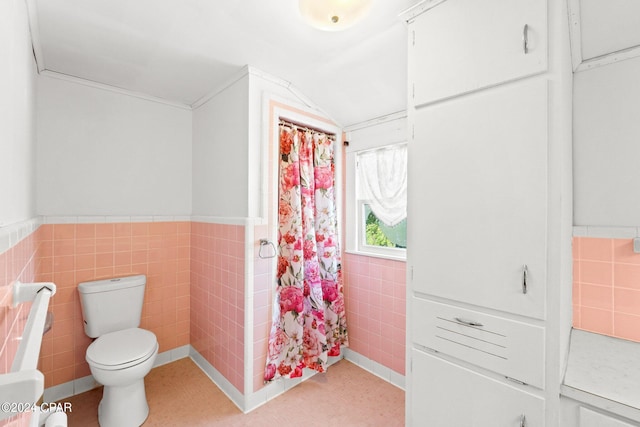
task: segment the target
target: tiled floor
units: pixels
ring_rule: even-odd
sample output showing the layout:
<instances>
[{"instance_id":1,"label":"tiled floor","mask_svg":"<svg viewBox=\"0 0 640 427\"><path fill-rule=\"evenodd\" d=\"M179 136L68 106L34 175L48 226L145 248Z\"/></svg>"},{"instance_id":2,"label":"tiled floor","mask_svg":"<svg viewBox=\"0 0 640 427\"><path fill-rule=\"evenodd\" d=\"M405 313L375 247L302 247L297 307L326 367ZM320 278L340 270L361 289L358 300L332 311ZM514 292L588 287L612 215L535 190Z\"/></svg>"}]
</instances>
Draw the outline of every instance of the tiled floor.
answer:
<instances>
[{"instance_id":1,"label":"tiled floor","mask_svg":"<svg viewBox=\"0 0 640 427\"><path fill-rule=\"evenodd\" d=\"M391 427L404 425L404 391L363 370L350 362L343 360L330 367L326 374L317 375L248 414L243 414L189 358L153 369L145 380L150 414L144 426L192 426L267 427L293 425L309 427L318 426L380 426ZM64 400L71 403L73 412L69 414L69 427L87 427L97 426L97 407L102 395L100 388Z\"/></svg>"}]
</instances>

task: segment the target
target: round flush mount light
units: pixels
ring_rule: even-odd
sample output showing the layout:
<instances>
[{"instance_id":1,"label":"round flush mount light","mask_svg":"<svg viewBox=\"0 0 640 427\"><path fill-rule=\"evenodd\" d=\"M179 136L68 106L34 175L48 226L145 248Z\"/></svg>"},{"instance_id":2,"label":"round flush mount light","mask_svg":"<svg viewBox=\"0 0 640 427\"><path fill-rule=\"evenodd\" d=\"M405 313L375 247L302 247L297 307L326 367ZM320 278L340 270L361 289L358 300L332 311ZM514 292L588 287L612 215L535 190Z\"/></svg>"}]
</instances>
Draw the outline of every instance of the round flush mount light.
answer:
<instances>
[{"instance_id":1,"label":"round flush mount light","mask_svg":"<svg viewBox=\"0 0 640 427\"><path fill-rule=\"evenodd\" d=\"M371 6L372 0L299 0L299 10L304 20L310 25L318 29L329 31L337 31L344 30L351 27L365 17Z\"/></svg>"}]
</instances>

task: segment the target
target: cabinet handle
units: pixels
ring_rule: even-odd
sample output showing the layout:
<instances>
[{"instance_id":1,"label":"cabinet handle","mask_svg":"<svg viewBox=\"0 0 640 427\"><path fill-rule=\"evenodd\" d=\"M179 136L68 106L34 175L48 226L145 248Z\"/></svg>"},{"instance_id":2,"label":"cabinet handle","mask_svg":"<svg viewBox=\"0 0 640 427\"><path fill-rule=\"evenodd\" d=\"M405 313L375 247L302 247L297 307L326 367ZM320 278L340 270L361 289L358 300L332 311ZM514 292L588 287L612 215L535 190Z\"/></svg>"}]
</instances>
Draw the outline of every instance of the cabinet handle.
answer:
<instances>
[{"instance_id":1,"label":"cabinet handle","mask_svg":"<svg viewBox=\"0 0 640 427\"><path fill-rule=\"evenodd\" d=\"M522 282L522 293L525 294L526 294L528 289L527 290L528 284L527 282L528 278L528 268L526 264L523 265Z\"/></svg>"},{"instance_id":2,"label":"cabinet handle","mask_svg":"<svg viewBox=\"0 0 640 427\"><path fill-rule=\"evenodd\" d=\"M522 414L520 420L520 427L526 427L526 418L524 414Z\"/></svg>"},{"instance_id":3,"label":"cabinet handle","mask_svg":"<svg viewBox=\"0 0 640 427\"><path fill-rule=\"evenodd\" d=\"M464 325L471 326L481 327L484 325L483 324L473 321L458 317L455 317L455 321L459 323Z\"/></svg>"},{"instance_id":4,"label":"cabinet handle","mask_svg":"<svg viewBox=\"0 0 640 427\"><path fill-rule=\"evenodd\" d=\"M525 24L523 28L523 33L522 37L523 41L523 48L524 54L528 54L529 50L528 30L529 29L528 24Z\"/></svg>"}]
</instances>

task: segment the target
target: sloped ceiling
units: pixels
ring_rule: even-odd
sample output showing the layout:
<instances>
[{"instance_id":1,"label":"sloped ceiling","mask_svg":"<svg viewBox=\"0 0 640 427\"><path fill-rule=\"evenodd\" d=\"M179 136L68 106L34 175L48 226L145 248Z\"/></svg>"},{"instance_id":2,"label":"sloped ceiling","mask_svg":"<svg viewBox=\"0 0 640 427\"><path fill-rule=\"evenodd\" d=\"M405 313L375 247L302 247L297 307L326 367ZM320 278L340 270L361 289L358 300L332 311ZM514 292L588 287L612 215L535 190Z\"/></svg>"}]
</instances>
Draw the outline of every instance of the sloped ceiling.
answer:
<instances>
[{"instance_id":1,"label":"sloped ceiling","mask_svg":"<svg viewBox=\"0 0 640 427\"><path fill-rule=\"evenodd\" d=\"M297 0L34 0L37 41L41 53L39 66L45 70L92 81L190 106L225 83L245 65L249 65L287 81L326 112L343 127L406 109L406 27L397 15L419 0L374 0L369 14L363 22L343 32L325 32L308 27L299 17Z\"/></svg>"}]
</instances>

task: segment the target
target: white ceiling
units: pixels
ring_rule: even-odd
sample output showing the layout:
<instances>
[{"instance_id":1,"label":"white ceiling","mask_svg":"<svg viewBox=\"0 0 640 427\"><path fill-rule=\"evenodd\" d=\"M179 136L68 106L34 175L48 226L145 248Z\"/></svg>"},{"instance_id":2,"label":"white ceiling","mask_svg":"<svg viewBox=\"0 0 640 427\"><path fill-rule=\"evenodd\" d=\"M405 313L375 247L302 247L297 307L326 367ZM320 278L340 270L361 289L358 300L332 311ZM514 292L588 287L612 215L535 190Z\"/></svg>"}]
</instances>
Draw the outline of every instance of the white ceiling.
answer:
<instances>
[{"instance_id":1,"label":"white ceiling","mask_svg":"<svg viewBox=\"0 0 640 427\"><path fill-rule=\"evenodd\" d=\"M225 83L245 65L249 65L289 82L343 127L406 109L406 27L397 15L419 0L374 0L370 13L363 22L343 32L325 32L308 27L300 19L296 0L35 0L37 22L36 50L40 50L39 66L44 69L187 105L191 105Z\"/></svg>"}]
</instances>

